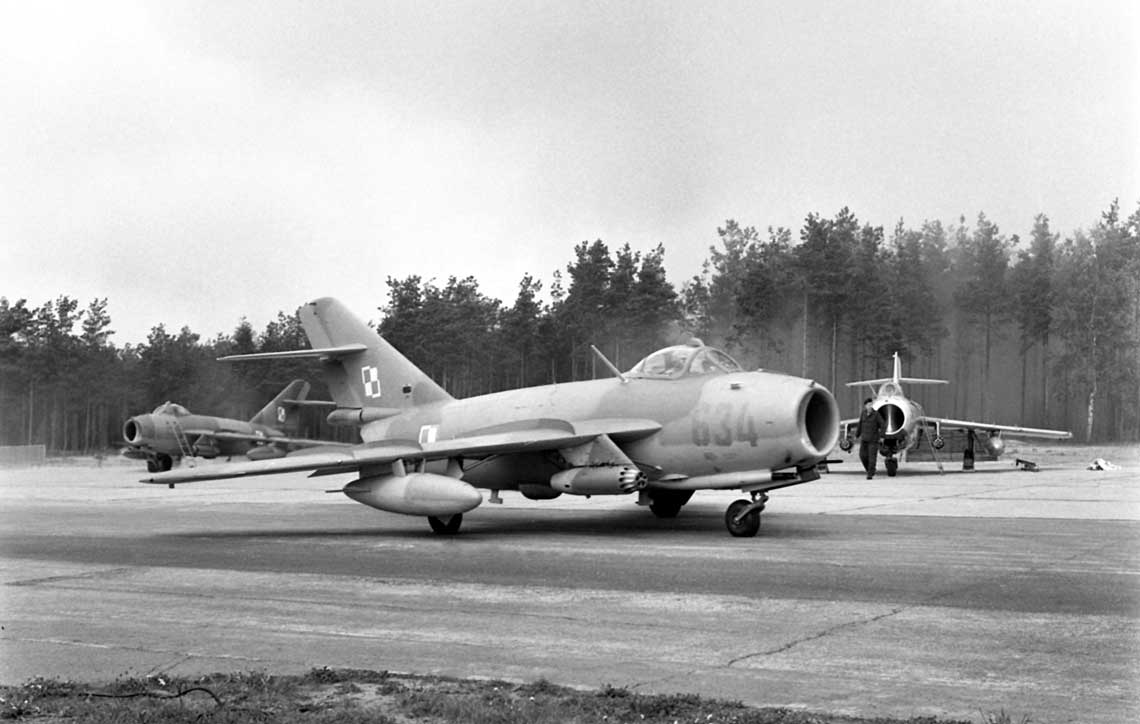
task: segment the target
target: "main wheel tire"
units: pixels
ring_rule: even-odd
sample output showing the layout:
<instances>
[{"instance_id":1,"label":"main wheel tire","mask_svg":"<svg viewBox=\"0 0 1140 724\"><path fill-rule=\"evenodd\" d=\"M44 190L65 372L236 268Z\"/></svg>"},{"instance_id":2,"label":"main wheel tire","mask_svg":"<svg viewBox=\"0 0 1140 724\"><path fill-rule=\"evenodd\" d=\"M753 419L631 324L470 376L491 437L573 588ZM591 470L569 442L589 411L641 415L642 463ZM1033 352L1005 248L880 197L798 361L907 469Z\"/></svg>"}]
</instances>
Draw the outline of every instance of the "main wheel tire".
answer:
<instances>
[{"instance_id":1,"label":"main wheel tire","mask_svg":"<svg viewBox=\"0 0 1140 724\"><path fill-rule=\"evenodd\" d=\"M463 518L462 514L456 514L444 519L433 516L428 517L429 524L435 533L443 535L454 535L459 531Z\"/></svg>"},{"instance_id":2,"label":"main wheel tire","mask_svg":"<svg viewBox=\"0 0 1140 724\"><path fill-rule=\"evenodd\" d=\"M153 458L148 458L146 462L147 467L147 471L151 473L157 473L162 471L157 461Z\"/></svg>"},{"instance_id":3,"label":"main wheel tire","mask_svg":"<svg viewBox=\"0 0 1140 724\"><path fill-rule=\"evenodd\" d=\"M751 505L750 501L742 499L730 504L726 510L725 517L726 528L733 537L753 537L758 533L760 526L760 511L753 511L747 514L740 520L736 520L740 513Z\"/></svg>"},{"instance_id":4,"label":"main wheel tire","mask_svg":"<svg viewBox=\"0 0 1140 724\"><path fill-rule=\"evenodd\" d=\"M895 459L887 459L885 463L886 472L888 477L895 477L897 473L898 467L898 461Z\"/></svg>"},{"instance_id":5,"label":"main wheel tire","mask_svg":"<svg viewBox=\"0 0 1140 724\"><path fill-rule=\"evenodd\" d=\"M160 454L157 458L157 463L160 472L170 471L173 466L173 459L170 455Z\"/></svg>"},{"instance_id":6,"label":"main wheel tire","mask_svg":"<svg viewBox=\"0 0 1140 724\"><path fill-rule=\"evenodd\" d=\"M682 508L692 496L692 491L655 491L651 495L650 509L656 517L664 519L671 519L676 517Z\"/></svg>"}]
</instances>

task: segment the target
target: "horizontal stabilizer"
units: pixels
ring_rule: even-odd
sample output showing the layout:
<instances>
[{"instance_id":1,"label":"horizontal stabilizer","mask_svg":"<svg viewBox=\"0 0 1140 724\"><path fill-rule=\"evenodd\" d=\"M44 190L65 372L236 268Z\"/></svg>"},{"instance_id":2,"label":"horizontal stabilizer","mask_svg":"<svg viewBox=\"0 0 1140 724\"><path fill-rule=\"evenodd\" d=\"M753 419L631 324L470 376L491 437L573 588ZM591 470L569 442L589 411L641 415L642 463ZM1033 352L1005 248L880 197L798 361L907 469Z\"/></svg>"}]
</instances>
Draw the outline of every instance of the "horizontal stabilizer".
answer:
<instances>
[{"instance_id":1,"label":"horizontal stabilizer","mask_svg":"<svg viewBox=\"0 0 1140 724\"><path fill-rule=\"evenodd\" d=\"M284 359L322 358L335 359L363 352L369 348L365 345L360 343L354 343L338 346L304 350L294 350L221 356L218 361L248 361Z\"/></svg>"},{"instance_id":2,"label":"horizontal stabilizer","mask_svg":"<svg viewBox=\"0 0 1140 724\"><path fill-rule=\"evenodd\" d=\"M287 399L282 402L287 405L302 407L335 407L336 403L331 400L307 400Z\"/></svg>"},{"instance_id":3,"label":"horizontal stabilizer","mask_svg":"<svg viewBox=\"0 0 1140 724\"><path fill-rule=\"evenodd\" d=\"M902 376L902 365L899 353L895 352L893 355L893 375L889 378L882 378L870 380L864 380L846 383L848 387L854 387L862 385L867 385L872 387L889 383L900 384L900 383L920 385L949 384L947 380L918 378L910 378Z\"/></svg>"},{"instance_id":4,"label":"horizontal stabilizer","mask_svg":"<svg viewBox=\"0 0 1140 724\"><path fill-rule=\"evenodd\" d=\"M889 378L884 378L869 380L863 380L845 383L849 387L854 387L862 385L875 386L891 382L919 385L949 384L948 380L917 378L908 378L904 377L899 379Z\"/></svg>"}]
</instances>

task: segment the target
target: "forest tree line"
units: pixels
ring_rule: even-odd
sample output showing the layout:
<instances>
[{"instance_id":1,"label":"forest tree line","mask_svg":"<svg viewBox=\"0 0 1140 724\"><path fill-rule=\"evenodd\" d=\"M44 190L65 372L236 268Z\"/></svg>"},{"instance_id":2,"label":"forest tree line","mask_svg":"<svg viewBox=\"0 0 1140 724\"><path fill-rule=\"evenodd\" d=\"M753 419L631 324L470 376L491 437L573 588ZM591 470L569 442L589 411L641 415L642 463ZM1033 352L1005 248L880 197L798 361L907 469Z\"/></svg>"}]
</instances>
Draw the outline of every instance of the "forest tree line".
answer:
<instances>
[{"instance_id":1,"label":"forest tree line","mask_svg":"<svg viewBox=\"0 0 1140 724\"><path fill-rule=\"evenodd\" d=\"M830 218L810 213L795 237L789 228L758 229L729 220L717 233L701 272L677 286L666 278L663 245L643 252L598 241L578 243L565 269L554 272L548 287L531 275L524 276L511 306L482 293L477 279L389 278L377 331L458 398L517 387L608 376L589 346L596 345L622 370L656 348L697 337L724 348L748 368L774 369L819 380L835 393L845 416L854 414L865 391L846 388L848 380L889 376L894 351L903 359L905 376L948 378L950 386L912 390L932 415L1072 430L1079 441L1140 441L1140 208L1126 218L1115 201L1092 227L1062 239L1042 213L1025 236L1003 234L984 214L946 226L934 220L912 229L900 221L891 231L863 223L846 207ZM294 377L313 382L312 397L329 398L312 361L224 364L215 360L222 355L308 348L297 314L281 312L259 332L243 317L232 332L205 339L185 326L175 333L158 324L142 344L116 347L105 297L85 305L64 295L35 307L0 296L0 445L43 444L52 452L103 451L120 441L122 420L172 399L197 412L247 419ZM352 440L352 431L332 429L317 414L306 416L306 435Z\"/></svg>"}]
</instances>

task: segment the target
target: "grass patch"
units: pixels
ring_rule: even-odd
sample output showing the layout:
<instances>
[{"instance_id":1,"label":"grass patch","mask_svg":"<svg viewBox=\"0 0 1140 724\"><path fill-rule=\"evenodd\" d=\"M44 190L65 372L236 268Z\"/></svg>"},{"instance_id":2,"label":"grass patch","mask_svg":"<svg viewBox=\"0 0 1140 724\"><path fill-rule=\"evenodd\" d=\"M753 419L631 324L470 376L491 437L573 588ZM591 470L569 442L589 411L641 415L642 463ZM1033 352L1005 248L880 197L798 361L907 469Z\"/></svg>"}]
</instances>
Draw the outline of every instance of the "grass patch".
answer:
<instances>
[{"instance_id":1,"label":"grass patch","mask_svg":"<svg viewBox=\"0 0 1140 724\"><path fill-rule=\"evenodd\" d=\"M135 722L165 722L195 724L221 724L243 722L281 723L472 724L898 724L950 724L949 719L862 719L783 709L759 708L687 694L651 695L614 687L585 691L559 686L542 679L527 684L403 675L363 670L319 668L299 676L276 676L258 672L218 674L194 678L167 677L123 678L102 686L37 678L17 687L0 687L0 719L41 724ZM1005 713L985 719L986 724L1004 724L1010 720Z\"/></svg>"}]
</instances>

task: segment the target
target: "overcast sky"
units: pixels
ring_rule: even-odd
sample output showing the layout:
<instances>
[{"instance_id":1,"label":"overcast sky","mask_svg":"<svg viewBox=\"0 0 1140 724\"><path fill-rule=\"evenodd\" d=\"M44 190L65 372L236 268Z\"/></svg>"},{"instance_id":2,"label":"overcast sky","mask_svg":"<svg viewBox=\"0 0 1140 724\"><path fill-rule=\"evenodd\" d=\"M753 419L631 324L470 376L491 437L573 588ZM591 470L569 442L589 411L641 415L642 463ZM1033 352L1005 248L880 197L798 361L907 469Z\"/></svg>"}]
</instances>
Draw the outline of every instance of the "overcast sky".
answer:
<instances>
[{"instance_id":1,"label":"overcast sky","mask_svg":"<svg viewBox=\"0 0 1140 724\"><path fill-rule=\"evenodd\" d=\"M808 212L829 216L848 205L861 221L888 227L986 214L1006 234L1027 234L1041 211L1063 235L1092 226L1115 196L1129 214L1140 200L1140 2L924 2L423 2L173 2L0 0L0 295L36 306L63 293L82 301L108 296L116 344L139 343L160 322L173 332L186 324L205 338L232 331L244 314L259 331L273 317L317 296L337 295L364 318L378 319L388 276L475 276L485 293L511 304L524 273L544 281L570 261L575 243L595 239L644 251L662 242L669 277L677 286L696 273L724 220L798 230Z\"/></svg>"}]
</instances>

